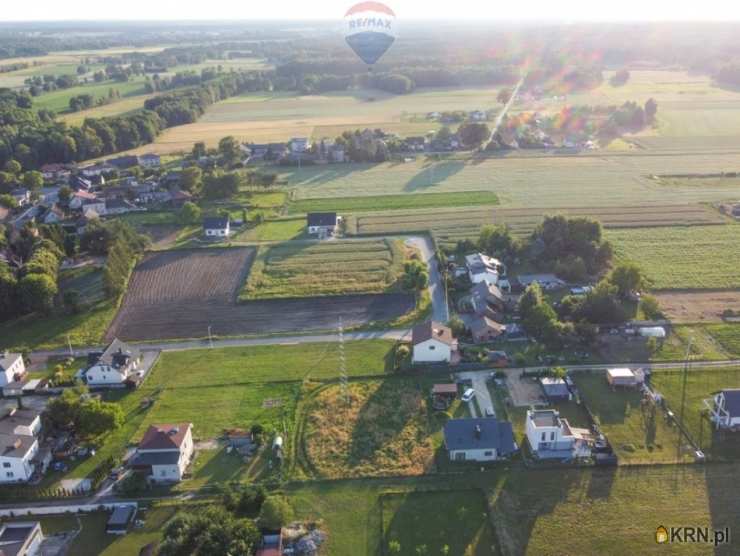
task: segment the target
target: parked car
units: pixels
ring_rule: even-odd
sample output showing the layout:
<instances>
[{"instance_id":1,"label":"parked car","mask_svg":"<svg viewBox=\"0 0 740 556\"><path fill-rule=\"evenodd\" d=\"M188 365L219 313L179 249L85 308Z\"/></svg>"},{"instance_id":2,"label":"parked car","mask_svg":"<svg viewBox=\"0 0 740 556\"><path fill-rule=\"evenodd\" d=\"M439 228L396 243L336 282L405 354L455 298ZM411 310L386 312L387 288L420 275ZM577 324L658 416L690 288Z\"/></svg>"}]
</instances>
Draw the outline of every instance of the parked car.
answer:
<instances>
[{"instance_id":1,"label":"parked car","mask_svg":"<svg viewBox=\"0 0 740 556\"><path fill-rule=\"evenodd\" d=\"M472 400L475 396L475 390L472 388L467 388L461 397L461 401L466 402L468 402Z\"/></svg>"}]
</instances>

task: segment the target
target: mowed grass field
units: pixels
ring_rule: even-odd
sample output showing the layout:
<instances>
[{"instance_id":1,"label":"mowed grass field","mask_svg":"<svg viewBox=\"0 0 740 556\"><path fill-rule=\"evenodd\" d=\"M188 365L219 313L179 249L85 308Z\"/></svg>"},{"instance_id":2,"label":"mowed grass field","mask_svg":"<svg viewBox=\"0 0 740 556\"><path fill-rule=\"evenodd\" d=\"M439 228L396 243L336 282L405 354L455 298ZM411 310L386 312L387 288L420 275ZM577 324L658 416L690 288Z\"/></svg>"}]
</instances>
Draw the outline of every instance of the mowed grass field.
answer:
<instances>
[{"instance_id":1,"label":"mowed grass field","mask_svg":"<svg viewBox=\"0 0 740 556\"><path fill-rule=\"evenodd\" d=\"M388 195L411 193L445 193L467 191L490 191L497 195L502 206L518 208L541 207L575 207L686 204L724 200L740 196L740 186L719 185L700 188L664 185L648 177L653 174L710 172L740 167L740 152L654 154L638 151L625 153L593 154L561 156L532 153L511 154L493 158L470 159L462 155L436 160L420 157L410 162L390 162L379 164L345 164L285 169L280 177L296 190L296 200L316 198L331 198Z\"/></svg>"},{"instance_id":2,"label":"mowed grass field","mask_svg":"<svg viewBox=\"0 0 740 556\"><path fill-rule=\"evenodd\" d=\"M715 433L713 424L708 420L706 408L702 401L710 398L719 391L725 389L740 388L740 367L732 368L691 369L686 376L686 403L684 411L683 421L695 441L713 458L726 459L737 459L740 455L740 436L731 433L723 435ZM654 372L651 381L656 390L660 392L676 415L680 416L683 387L683 373L679 370Z\"/></svg>"},{"instance_id":3,"label":"mowed grass field","mask_svg":"<svg viewBox=\"0 0 740 556\"><path fill-rule=\"evenodd\" d=\"M107 98L110 89L116 90L120 93L121 97L131 97L144 94L144 76L137 76L126 82L122 82L108 81L100 83L94 83L72 87L42 94L33 99L33 104L35 108L42 108L50 110L57 113L67 112L69 109L69 99L74 96L82 94L89 94L93 96L95 100L102 98Z\"/></svg>"},{"instance_id":4,"label":"mowed grass field","mask_svg":"<svg viewBox=\"0 0 740 556\"><path fill-rule=\"evenodd\" d=\"M485 191L472 191L456 193L430 193L419 195L395 195L313 199L302 199L289 204L288 209L290 213L300 213L330 211L335 211L343 214L356 211L380 211L445 207L465 207L494 205L498 204L498 198L494 193Z\"/></svg>"},{"instance_id":5,"label":"mowed grass field","mask_svg":"<svg viewBox=\"0 0 740 556\"><path fill-rule=\"evenodd\" d=\"M381 128L386 131L403 135L422 135L429 131L438 129L441 124L431 121L416 121L409 116L432 111L490 109L500 106L496 100L497 88L473 88L469 89L422 89L407 95L395 95L373 90L362 90L322 95L298 95L290 92L252 93L228 99L213 106L198 122L169 129L158 138L154 148L159 152L171 152L190 149L194 141L204 141L209 146L215 146L221 137L231 134L242 140L258 142L285 141L294 136L323 137L335 137L344 131L360 128Z\"/></svg>"},{"instance_id":6,"label":"mowed grass field","mask_svg":"<svg viewBox=\"0 0 740 556\"><path fill-rule=\"evenodd\" d=\"M738 260L740 260L740 225L729 224L722 226L707 226L620 230L608 230L606 238L613 243L618 260L635 262L642 268L654 289L675 289L736 288L740 287L740 273L738 273Z\"/></svg>"},{"instance_id":7,"label":"mowed grass field","mask_svg":"<svg viewBox=\"0 0 740 556\"><path fill-rule=\"evenodd\" d=\"M406 253L401 241L389 239L362 241L300 242L263 247L259 251L250 271L247 281L239 296L241 300L354 294L363 293L382 293L393 289L401 273Z\"/></svg>"}]
</instances>

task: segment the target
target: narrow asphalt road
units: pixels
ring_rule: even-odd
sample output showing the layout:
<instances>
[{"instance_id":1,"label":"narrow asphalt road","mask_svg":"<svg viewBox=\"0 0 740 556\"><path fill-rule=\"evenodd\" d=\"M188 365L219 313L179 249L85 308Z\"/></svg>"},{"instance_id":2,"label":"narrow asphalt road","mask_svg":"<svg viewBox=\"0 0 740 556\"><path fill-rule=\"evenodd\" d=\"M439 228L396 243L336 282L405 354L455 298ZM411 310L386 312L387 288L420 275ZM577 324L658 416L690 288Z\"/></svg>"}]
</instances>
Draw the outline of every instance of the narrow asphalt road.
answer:
<instances>
[{"instance_id":1,"label":"narrow asphalt road","mask_svg":"<svg viewBox=\"0 0 740 556\"><path fill-rule=\"evenodd\" d=\"M449 313L447 303L445 288L438 267L438 263L435 257L435 253L431 238L427 236L421 237L411 237L406 240L406 243L415 247L420 250L423 260L427 264L429 271L429 290L431 297L433 308L433 320L446 324L449 320Z\"/></svg>"}]
</instances>

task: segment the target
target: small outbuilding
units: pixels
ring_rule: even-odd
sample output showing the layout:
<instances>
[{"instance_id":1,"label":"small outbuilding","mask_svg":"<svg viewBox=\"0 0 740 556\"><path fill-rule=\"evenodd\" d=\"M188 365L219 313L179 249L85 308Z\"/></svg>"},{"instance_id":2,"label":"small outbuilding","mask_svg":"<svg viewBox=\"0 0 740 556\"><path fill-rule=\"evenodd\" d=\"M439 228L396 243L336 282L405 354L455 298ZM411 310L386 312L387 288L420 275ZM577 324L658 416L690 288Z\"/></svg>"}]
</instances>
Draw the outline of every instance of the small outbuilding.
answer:
<instances>
[{"instance_id":1,"label":"small outbuilding","mask_svg":"<svg viewBox=\"0 0 740 556\"><path fill-rule=\"evenodd\" d=\"M229 216L219 216L215 217L207 217L203 219L203 225L204 235L209 238L224 238L230 236L230 220Z\"/></svg>"},{"instance_id":2,"label":"small outbuilding","mask_svg":"<svg viewBox=\"0 0 740 556\"><path fill-rule=\"evenodd\" d=\"M609 384L612 387L634 388L638 386L642 383L637 374L628 368L616 368L607 370L606 376Z\"/></svg>"},{"instance_id":3,"label":"small outbuilding","mask_svg":"<svg viewBox=\"0 0 740 556\"><path fill-rule=\"evenodd\" d=\"M312 212L307 214L307 230L309 235L314 235L320 238L334 236L337 232L340 219L336 212Z\"/></svg>"},{"instance_id":4,"label":"small outbuilding","mask_svg":"<svg viewBox=\"0 0 740 556\"><path fill-rule=\"evenodd\" d=\"M458 388L456 384L452 383L443 383L441 384L434 384L431 391L432 400L432 404L435 409L447 409L457 396L458 392Z\"/></svg>"},{"instance_id":5,"label":"small outbuilding","mask_svg":"<svg viewBox=\"0 0 740 556\"><path fill-rule=\"evenodd\" d=\"M137 506L133 504L124 504L115 506L106 526L106 533L113 534L122 535L127 533L130 524L136 513Z\"/></svg>"},{"instance_id":6,"label":"small outbuilding","mask_svg":"<svg viewBox=\"0 0 740 556\"><path fill-rule=\"evenodd\" d=\"M550 402L570 400L572 396L564 379L549 377L543 377L540 381L542 387L547 398Z\"/></svg>"}]
</instances>

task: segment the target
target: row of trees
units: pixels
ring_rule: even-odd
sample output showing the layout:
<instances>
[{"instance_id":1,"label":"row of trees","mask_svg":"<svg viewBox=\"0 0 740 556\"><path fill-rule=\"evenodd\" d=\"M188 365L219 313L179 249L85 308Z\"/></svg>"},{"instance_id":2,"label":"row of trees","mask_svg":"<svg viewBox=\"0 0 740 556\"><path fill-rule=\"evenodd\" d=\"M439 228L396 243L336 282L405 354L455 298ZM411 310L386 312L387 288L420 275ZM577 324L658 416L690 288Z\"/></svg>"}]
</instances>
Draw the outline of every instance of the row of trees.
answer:
<instances>
[{"instance_id":1,"label":"row of trees","mask_svg":"<svg viewBox=\"0 0 740 556\"><path fill-rule=\"evenodd\" d=\"M119 428L124 423L124 415L120 405L116 403L99 401L99 399L88 397L86 387L78 387L65 389L62 395L51 399L44 414L45 421L51 428L62 431L73 430L75 434L83 438L93 438L109 431Z\"/></svg>"}]
</instances>

